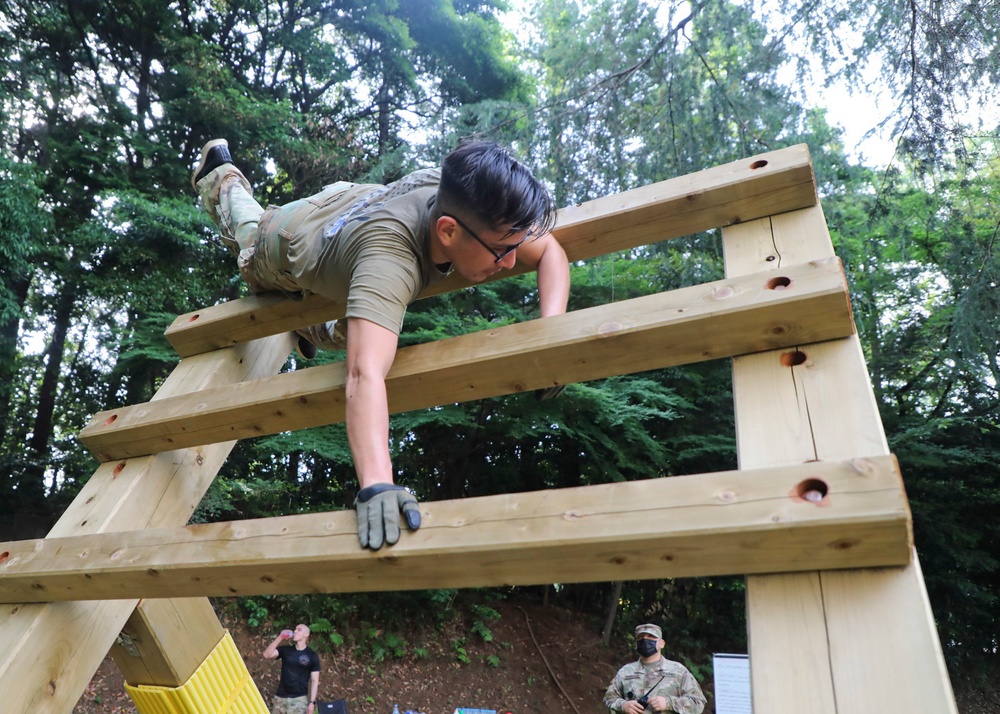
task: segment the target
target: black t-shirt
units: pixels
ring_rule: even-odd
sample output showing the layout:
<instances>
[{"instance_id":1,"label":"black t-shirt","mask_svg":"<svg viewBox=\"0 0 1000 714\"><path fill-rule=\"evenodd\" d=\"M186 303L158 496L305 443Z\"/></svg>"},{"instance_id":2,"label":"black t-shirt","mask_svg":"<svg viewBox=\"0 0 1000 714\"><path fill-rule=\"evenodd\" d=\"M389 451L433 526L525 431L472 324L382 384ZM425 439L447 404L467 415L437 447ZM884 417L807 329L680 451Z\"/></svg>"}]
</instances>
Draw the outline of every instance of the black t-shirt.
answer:
<instances>
[{"instance_id":1,"label":"black t-shirt","mask_svg":"<svg viewBox=\"0 0 1000 714\"><path fill-rule=\"evenodd\" d=\"M298 651L294 646L285 645L277 648L278 657L282 662L281 674L276 696L286 698L294 698L308 695L309 691L310 672L320 672L320 659L316 652L308 647Z\"/></svg>"}]
</instances>

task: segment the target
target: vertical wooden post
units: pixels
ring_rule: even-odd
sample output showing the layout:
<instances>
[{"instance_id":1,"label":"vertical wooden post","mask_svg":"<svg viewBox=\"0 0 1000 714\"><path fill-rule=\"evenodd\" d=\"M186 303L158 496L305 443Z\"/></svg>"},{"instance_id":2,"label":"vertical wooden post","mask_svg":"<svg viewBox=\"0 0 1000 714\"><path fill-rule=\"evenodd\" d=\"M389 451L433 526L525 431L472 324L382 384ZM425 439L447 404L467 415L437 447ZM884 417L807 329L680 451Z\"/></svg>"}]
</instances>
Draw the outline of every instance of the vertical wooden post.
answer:
<instances>
[{"instance_id":1,"label":"vertical wooden post","mask_svg":"<svg viewBox=\"0 0 1000 714\"><path fill-rule=\"evenodd\" d=\"M137 604L133 601L92 601L6 606L0 612L0 682L4 711L37 714L69 714ZM158 455L102 464L50 532L50 537L184 525L230 453L235 441L167 452ZM293 348L289 334L262 339L232 348L183 359L154 397L159 398L276 374ZM155 655L164 659L195 659L200 653L169 651ZM200 654L203 659L212 648Z\"/></svg>"},{"instance_id":2,"label":"vertical wooden post","mask_svg":"<svg viewBox=\"0 0 1000 714\"><path fill-rule=\"evenodd\" d=\"M957 712L915 553L911 564L903 568L834 571L747 577L747 605L753 702L755 712L808 712L812 714ZM886 454L888 449L858 337L854 337L737 358L732 361L739 465L743 469ZM735 276L833 256L834 250L819 206L723 229L727 276Z\"/></svg>"},{"instance_id":3,"label":"vertical wooden post","mask_svg":"<svg viewBox=\"0 0 1000 714\"><path fill-rule=\"evenodd\" d=\"M207 598L174 598L166 599L142 600L131 614L110 652L126 682L131 685L153 685L177 688L187 682L226 633Z\"/></svg>"}]
</instances>

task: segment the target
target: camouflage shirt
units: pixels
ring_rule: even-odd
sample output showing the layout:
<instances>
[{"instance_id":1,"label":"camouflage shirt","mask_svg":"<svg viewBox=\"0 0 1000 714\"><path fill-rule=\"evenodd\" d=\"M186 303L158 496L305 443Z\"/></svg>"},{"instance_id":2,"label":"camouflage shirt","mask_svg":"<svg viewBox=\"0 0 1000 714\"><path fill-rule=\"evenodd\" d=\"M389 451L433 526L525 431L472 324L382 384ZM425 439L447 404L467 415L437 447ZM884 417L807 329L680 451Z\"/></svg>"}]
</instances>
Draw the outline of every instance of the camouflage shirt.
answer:
<instances>
[{"instance_id":1,"label":"camouflage shirt","mask_svg":"<svg viewBox=\"0 0 1000 714\"><path fill-rule=\"evenodd\" d=\"M661 656L659 660L644 665L640 660L625 665L618 672L606 692L603 701L604 705L614 712L621 712L625 701L629 699L638 699L647 693L650 697L661 696L666 698L669 711L679 714L701 714L706 704L706 700L696 678L681 664L667 659ZM651 714L654 710L648 705L644 711Z\"/></svg>"}]
</instances>

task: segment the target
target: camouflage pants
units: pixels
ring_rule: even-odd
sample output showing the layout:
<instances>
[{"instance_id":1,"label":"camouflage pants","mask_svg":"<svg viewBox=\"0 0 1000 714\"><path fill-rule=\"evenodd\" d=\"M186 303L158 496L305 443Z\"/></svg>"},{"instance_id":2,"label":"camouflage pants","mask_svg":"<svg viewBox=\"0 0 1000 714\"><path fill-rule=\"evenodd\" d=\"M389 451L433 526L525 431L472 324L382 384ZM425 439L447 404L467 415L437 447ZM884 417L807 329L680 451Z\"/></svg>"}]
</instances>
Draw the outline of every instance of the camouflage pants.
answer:
<instances>
[{"instance_id":1,"label":"camouflage pants","mask_svg":"<svg viewBox=\"0 0 1000 714\"><path fill-rule=\"evenodd\" d=\"M279 235L267 227L278 208L272 207L265 211L253 197L251 187L242 173L233 164L224 164L208 174L197 185L206 211L219 228L224 245L236 256L240 273L254 293L278 291L291 295L300 294L301 290L289 273L282 270L282 255ZM287 207L294 213L294 202Z\"/></svg>"},{"instance_id":2,"label":"camouflage pants","mask_svg":"<svg viewBox=\"0 0 1000 714\"><path fill-rule=\"evenodd\" d=\"M292 698L285 698L275 696L272 701L271 714L306 714L308 705L308 696Z\"/></svg>"},{"instance_id":3,"label":"camouflage pants","mask_svg":"<svg viewBox=\"0 0 1000 714\"><path fill-rule=\"evenodd\" d=\"M287 244L300 222L316 210L316 204L304 199L281 206L270 206L265 210L253 197L251 187L243 174L233 164L224 164L208 174L198 184L199 194L206 210L220 230L223 242L236 257L240 274L254 293L278 291L294 299L302 299L302 290L287 268ZM330 321L295 331L321 349L344 349L346 345L346 321ZM342 190L338 184L326 190Z\"/></svg>"}]
</instances>

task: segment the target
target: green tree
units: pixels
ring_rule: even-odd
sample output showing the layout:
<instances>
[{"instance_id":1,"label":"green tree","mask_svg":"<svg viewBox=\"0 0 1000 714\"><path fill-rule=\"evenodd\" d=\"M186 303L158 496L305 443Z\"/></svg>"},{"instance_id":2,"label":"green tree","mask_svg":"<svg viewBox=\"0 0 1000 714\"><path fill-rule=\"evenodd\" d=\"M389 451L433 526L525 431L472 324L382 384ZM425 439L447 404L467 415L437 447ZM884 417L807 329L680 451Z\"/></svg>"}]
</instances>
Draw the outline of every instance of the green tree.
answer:
<instances>
[{"instance_id":1,"label":"green tree","mask_svg":"<svg viewBox=\"0 0 1000 714\"><path fill-rule=\"evenodd\" d=\"M877 4L858 2L806 2L786 0L779 4L780 20L771 18L773 25L787 28L780 38L789 48L799 40L800 81L815 81L808 73L811 60L818 59L827 73L826 83L841 80L849 87L868 88L874 77L890 91L892 112L880 121L889 124L903 154L912 156L928 171L964 152L966 139L984 131L996 136L996 127L979 125L972 108L997 106L1000 71L1000 8L994 3L983 3L972 0L896 0Z\"/></svg>"},{"instance_id":2,"label":"green tree","mask_svg":"<svg viewBox=\"0 0 1000 714\"><path fill-rule=\"evenodd\" d=\"M0 227L6 228L0 301L0 454L0 525L36 520L41 531L94 468L73 436L94 411L148 399L176 361L161 334L174 315L242 295L233 265L190 195L188 169L204 139L226 135L264 203L301 197L334 180L388 180L418 165L435 164L460 136L481 135L507 142L551 185L561 205L592 199L805 140L810 146L826 214L851 283L855 312L890 443L903 464L932 603L951 659L976 658L995 647L998 543L988 526L996 498L997 383L1000 372L996 250L998 181L996 136L966 123L962 108L996 91L996 7L971 3L786 3L789 24L766 24L749 3L649 3L641 0L540 0L528 8L529 33L518 46L498 23L499 2L329 0L209 2L10 0L0 27ZM429 500L715 471L735 466L729 364L721 361L575 385L550 403L522 394L400 415L391 420L396 478ZM242 442L195 516L202 520L349 507L357 486L342 426ZM800 26L812 49L848 77L881 58L901 110L892 119L902 143L898 161L882 173L850 164L837 129L779 79L797 50L790 40ZM574 265L573 309L713 280L722 274L718 236L705 233ZM724 631L739 645L743 589L738 579L644 581L639 574L621 590L622 618L650 615L704 649ZM403 345L531 318L536 311L533 279L525 276L433 298L410 308ZM607 584L564 587L557 596L596 613L608 606ZM843 44L857 30L858 47Z\"/></svg>"},{"instance_id":3,"label":"green tree","mask_svg":"<svg viewBox=\"0 0 1000 714\"><path fill-rule=\"evenodd\" d=\"M399 147L400 113L429 97L478 98L519 92L519 73L509 58L491 4L319 2L157 3L46 0L40 3L8 2L0 32L3 50L0 112L11 120L2 129L7 226L16 236L5 249L16 272L5 274L0 352L6 356L4 449L5 514L32 513L40 531L92 470L92 462L71 437L92 413L115 404L147 400L175 362L161 334L174 315L241 294L232 263L190 198L186 165L207 137L226 135L265 202L301 196L332 180L356 178L375 171L380 155ZM26 333L45 338L42 356L25 354L21 340ZM391 57L395 70L379 72L358 58ZM397 99L378 104L375 81ZM459 43L450 49L432 39L450 36ZM254 463L252 444L248 453L235 463Z\"/></svg>"},{"instance_id":4,"label":"green tree","mask_svg":"<svg viewBox=\"0 0 1000 714\"><path fill-rule=\"evenodd\" d=\"M0 246L0 258L6 266L0 283L0 434L7 433L11 401L19 356L17 345L18 334L30 283L31 265L35 255L41 250L41 240L45 233L48 216L36 210L41 197L32 166L19 164L0 157L0 231L5 237Z\"/></svg>"},{"instance_id":5,"label":"green tree","mask_svg":"<svg viewBox=\"0 0 1000 714\"><path fill-rule=\"evenodd\" d=\"M995 308L996 262L990 246L996 234L996 219L987 208L998 196L1000 186L988 165L993 157L984 156L984 165L970 174L938 172L934 183L912 171L894 171L885 176L879 193L866 189L866 182L856 182L826 203L831 230L851 282L854 307L890 447L899 458L913 512L916 543L945 650L952 665L971 660L980 664L984 654L993 650L1000 630L997 618L997 587L1000 582L1000 550L990 528L983 526L1000 498L1000 477L994 457L999 435L996 369L998 312Z\"/></svg>"}]
</instances>

